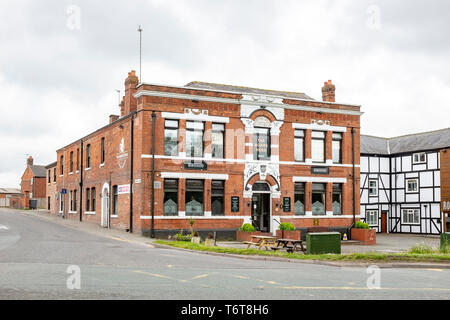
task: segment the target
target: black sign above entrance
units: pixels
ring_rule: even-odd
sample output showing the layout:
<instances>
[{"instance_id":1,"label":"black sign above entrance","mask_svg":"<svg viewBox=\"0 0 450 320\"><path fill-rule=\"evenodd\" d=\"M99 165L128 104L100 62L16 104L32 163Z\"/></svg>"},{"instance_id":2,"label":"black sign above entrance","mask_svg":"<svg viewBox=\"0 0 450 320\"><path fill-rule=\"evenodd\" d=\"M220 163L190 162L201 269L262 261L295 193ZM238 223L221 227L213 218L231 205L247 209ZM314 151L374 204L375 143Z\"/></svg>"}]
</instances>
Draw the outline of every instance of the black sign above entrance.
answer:
<instances>
[{"instance_id":1,"label":"black sign above entrance","mask_svg":"<svg viewBox=\"0 0 450 320\"><path fill-rule=\"evenodd\" d=\"M239 198L240 197L235 196L231 197L231 212L239 212Z\"/></svg>"},{"instance_id":2,"label":"black sign above entrance","mask_svg":"<svg viewBox=\"0 0 450 320\"><path fill-rule=\"evenodd\" d=\"M329 167L312 167L311 169L311 173L314 174L327 174L327 176L330 172L329 171Z\"/></svg>"},{"instance_id":3,"label":"black sign above entrance","mask_svg":"<svg viewBox=\"0 0 450 320\"><path fill-rule=\"evenodd\" d=\"M207 164L206 162L188 161L184 163L184 165L185 169L194 170L207 170Z\"/></svg>"}]
</instances>

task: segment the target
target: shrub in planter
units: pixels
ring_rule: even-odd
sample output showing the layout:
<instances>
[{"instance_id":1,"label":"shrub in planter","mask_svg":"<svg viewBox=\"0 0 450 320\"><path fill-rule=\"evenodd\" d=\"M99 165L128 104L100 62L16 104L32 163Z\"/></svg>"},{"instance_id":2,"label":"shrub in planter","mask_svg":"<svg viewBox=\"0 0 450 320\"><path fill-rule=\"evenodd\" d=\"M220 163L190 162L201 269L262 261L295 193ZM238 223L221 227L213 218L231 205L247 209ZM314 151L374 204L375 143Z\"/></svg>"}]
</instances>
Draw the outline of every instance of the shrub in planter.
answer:
<instances>
[{"instance_id":1,"label":"shrub in planter","mask_svg":"<svg viewBox=\"0 0 450 320\"><path fill-rule=\"evenodd\" d=\"M280 224L279 229L278 231L277 229L277 238L288 239L300 240L301 232L300 230L295 230L295 227L290 223L285 223L285 222Z\"/></svg>"},{"instance_id":2,"label":"shrub in planter","mask_svg":"<svg viewBox=\"0 0 450 320\"><path fill-rule=\"evenodd\" d=\"M355 227L351 229L351 239L361 241L363 245L375 245L376 243L376 231L375 229L371 229L367 223L364 223L360 221L355 222Z\"/></svg>"},{"instance_id":3,"label":"shrub in planter","mask_svg":"<svg viewBox=\"0 0 450 320\"><path fill-rule=\"evenodd\" d=\"M254 226L248 223L246 223L238 229L240 230L238 231L251 232L255 232L256 230Z\"/></svg>"},{"instance_id":4,"label":"shrub in planter","mask_svg":"<svg viewBox=\"0 0 450 320\"><path fill-rule=\"evenodd\" d=\"M261 233L260 231L256 231L255 227L251 224L247 223L242 226L236 231L236 240L239 241L251 241L251 236L256 235L260 235Z\"/></svg>"}]
</instances>

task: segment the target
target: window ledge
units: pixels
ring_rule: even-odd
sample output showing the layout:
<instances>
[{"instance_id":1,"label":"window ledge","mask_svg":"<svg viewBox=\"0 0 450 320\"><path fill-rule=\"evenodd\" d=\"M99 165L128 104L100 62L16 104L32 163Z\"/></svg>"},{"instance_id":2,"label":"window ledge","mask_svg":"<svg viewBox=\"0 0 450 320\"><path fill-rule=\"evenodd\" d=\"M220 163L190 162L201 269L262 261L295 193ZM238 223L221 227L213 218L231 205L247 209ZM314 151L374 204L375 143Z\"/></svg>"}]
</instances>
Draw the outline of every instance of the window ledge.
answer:
<instances>
[{"instance_id":1,"label":"window ledge","mask_svg":"<svg viewBox=\"0 0 450 320\"><path fill-rule=\"evenodd\" d=\"M90 166L89 168L85 168L85 171L87 171L91 170Z\"/></svg>"},{"instance_id":2,"label":"window ledge","mask_svg":"<svg viewBox=\"0 0 450 320\"><path fill-rule=\"evenodd\" d=\"M112 218L117 219L118 217L118 215L111 215L110 218Z\"/></svg>"},{"instance_id":3,"label":"window ledge","mask_svg":"<svg viewBox=\"0 0 450 320\"><path fill-rule=\"evenodd\" d=\"M75 214L78 212L76 211L70 211L67 213L71 214Z\"/></svg>"},{"instance_id":4,"label":"window ledge","mask_svg":"<svg viewBox=\"0 0 450 320\"><path fill-rule=\"evenodd\" d=\"M99 168L101 168L105 166L105 163L103 163L99 165Z\"/></svg>"},{"instance_id":5,"label":"window ledge","mask_svg":"<svg viewBox=\"0 0 450 320\"><path fill-rule=\"evenodd\" d=\"M85 215L94 215L97 213L95 212L84 212Z\"/></svg>"},{"instance_id":6,"label":"window ledge","mask_svg":"<svg viewBox=\"0 0 450 320\"><path fill-rule=\"evenodd\" d=\"M68 175L73 175L73 172L69 172Z\"/></svg>"}]
</instances>

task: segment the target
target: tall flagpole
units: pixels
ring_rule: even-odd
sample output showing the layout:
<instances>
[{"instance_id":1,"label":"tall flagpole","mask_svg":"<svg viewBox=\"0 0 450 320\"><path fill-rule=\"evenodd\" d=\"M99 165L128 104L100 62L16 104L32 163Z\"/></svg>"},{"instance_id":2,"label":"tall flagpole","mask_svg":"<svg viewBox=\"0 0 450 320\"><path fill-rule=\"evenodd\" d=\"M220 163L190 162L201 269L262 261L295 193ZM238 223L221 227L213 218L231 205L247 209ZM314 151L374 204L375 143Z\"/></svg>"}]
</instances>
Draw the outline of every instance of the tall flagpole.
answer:
<instances>
[{"instance_id":1,"label":"tall flagpole","mask_svg":"<svg viewBox=\"0 0 450 320\"><path fill-rule=\"evenodd\" d=\"M142 82L142 32L143 30L139 24L138 32L139 32L140 41L139 46L140 46L139 51L139 79L141 84Z\"/></svg>"}]
</instances>

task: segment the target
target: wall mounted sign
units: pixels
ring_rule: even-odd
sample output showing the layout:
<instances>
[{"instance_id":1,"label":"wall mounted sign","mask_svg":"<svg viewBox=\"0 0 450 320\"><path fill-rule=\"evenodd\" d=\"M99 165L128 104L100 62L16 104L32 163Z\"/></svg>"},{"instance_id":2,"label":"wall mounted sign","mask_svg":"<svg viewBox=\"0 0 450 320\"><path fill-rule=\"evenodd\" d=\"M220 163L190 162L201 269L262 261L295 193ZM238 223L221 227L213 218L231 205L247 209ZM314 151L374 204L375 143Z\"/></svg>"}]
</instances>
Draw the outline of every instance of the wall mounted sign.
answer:
<instances>
[{"instance_id":1,"label":"wall mounted sign","mask_svg":"<svg viewBox=\"0 0 450 320\"><path fill-rule=\"evenodd\" d=\"M311 167L311 173L314 174L329 174L329 167Z\"/></svg>"},{"instance_id":2,"label":"wall mounted sign","mask_svg":"<svg viewBox=\"0 0 450 320\"><path fill-rule=\"evenodd\" d=\"M231 212L239 212L239 206L240 204L239 197L234 196L232 197L231 198Z\"/></svg>"},{"instance_id":3,"label":"wall mounted sign","mask_svg":"<svg viewBox=\"0 0 450 320\"><path fill-rule=\"evenodd\" d=\"M446 200L442 201L442 208L443 212L447 212L450 213L450 201L444 201Z\"/></svg>"},{"instance_id":4,"label":"wall mounted sign","mask_svg":"<svg viewBox=\"0 0 450 320\"><path fill-rule=\"evenodd\" d=\"M189 162L185 162L184 165L185 169L194 170L207 170L207 163L205 162L200 162L196 161L192 162L193 161L187 161Z\"/></svg>"},{"instance_id":5,"label":"wall mounted sign","mask_svg":"<svg viewBox=\"0 0 450 320\"><path fill-rule=\"evenodd\" d=\"M283 200L283 211L286 212L290 212L291 210L291 198L289 197L284 197Z\"/></svg>"},{"instance_id":6,"label":"wall mounted sign","mask_svg":"<svg viewBox=\"0 0 450 320\"><path fill-rule=\"evenodd\" d=\"M119 152L117 156L119 168L122 169L125 167L126 161L128 157L128 152L125 151L125 146L124 139L122 136L121 142L119 146Z\"/></svg>"},{"instance_id":7,"label":"wall mounted sign","mask_svg":"<svg viewBox=\"0 0 450 320\"><path fill-rule=\"evenodd\" d=\"M119 185L117 188L117 194L129 194L130 192L130 185L128 184L126 185Z\"/></svg>"},{"instance_id":8,"label":"wall mounted sign","mask_svg":"<svg viewBox=\"0 0 450 320\"><path fill-rule=\"evenodd\" d=\"M62 189L61 192L61 194L67 194L67 189ZM31 196L30 195L30 197L31 197Z\"/></svg>"}]
</instances>

